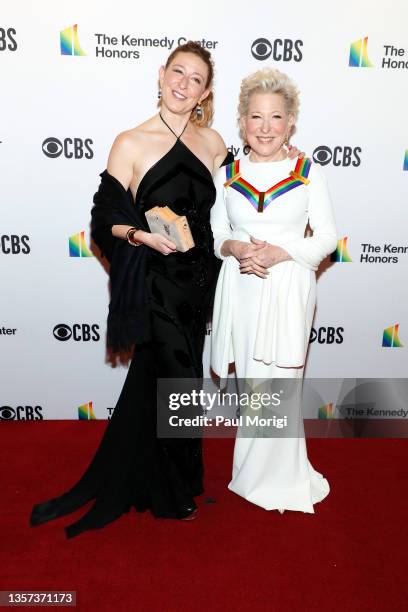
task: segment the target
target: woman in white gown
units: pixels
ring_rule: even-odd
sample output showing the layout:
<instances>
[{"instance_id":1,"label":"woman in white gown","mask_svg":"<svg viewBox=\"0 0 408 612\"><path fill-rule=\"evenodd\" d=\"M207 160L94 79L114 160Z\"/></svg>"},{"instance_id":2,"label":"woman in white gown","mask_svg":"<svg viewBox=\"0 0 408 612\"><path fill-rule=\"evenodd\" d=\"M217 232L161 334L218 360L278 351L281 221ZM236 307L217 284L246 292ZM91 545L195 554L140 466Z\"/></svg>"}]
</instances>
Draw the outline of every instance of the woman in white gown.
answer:
<instances>
[{"instance_id":1,"label":"woman in white gown","mask_svg":"<svg viewBox=\"0 0 408 612\"><path fill-rule=\"evenodd\" d=\"M297 89L286 75L271 69L263 69L244 79L241 86L239 108L239 124L249 155L220 170L215 177L217 200L210 214L216 255L223 260L215 297L212 332L212 369L224 380L227 376L229 363L234 362L237 378L249 381L302 378L315 306L315 273L321 260L336 248L337 240L331 204L326 182L321 170L307 159L295 161L288 159L286 146L295 129L299 105ZM267 510L295 510L314 513L313 505L329 494L329 483L309 463L303 434L293 437L246 437L238 432L234 450L233 475L229 489ZM291 417L303 421L298 407L294 405ZM314 235L305 237L305 230L308 223Z\"/></svg>"}]
</instances>

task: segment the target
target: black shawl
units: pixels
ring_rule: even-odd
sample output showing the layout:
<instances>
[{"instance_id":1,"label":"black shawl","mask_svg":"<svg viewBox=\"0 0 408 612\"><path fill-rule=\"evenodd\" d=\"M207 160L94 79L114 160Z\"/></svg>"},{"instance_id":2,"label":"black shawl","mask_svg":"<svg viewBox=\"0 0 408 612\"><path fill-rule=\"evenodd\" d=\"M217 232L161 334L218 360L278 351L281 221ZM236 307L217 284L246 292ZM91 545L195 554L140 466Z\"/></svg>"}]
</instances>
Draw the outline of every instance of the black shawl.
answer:
<instances>
[{"instance_id":1,"label":"black shawl","mask_svg":"<svg viewBox=\"0 0 408 612\"><path fill-rule=\"evenodd\" d=\"M146 274L146 260L149 248L144 245L134 247L125 240L116 238L110 233L114 224L139 227L146 231L150 231L145 218L137 208L130 188L126 191L122 184L106 170L101 175L101 183L93 199L94 206L91 211L91 234L94 241L110 264L111 297L107 325L107 346L115 351L129 350L133 345L150 339L150 330L147 292L145 280ZM222 165L230 164L234 158L229 152Z\"/></svg>"},{"instance_id":2,"label":"black shawl","mask_svg":"<svg viewBox=\"0 0 408 612\"><path fill-rule=\"evenodd\" d=\"M110 231L113 225L127 225L139 227L149 231L146 221L137 209L131 191L126 191L120 182L105 170L101 175L101 183L93 199L94 206L91 211L91 234L94 241L110 264L111 297L107 325L107 346L116 351L123 350L129 350L133 344L148 340L150 336L147 295L145 282L147 247L143 245L136 247L129 244L126 240L115 238Z\"/></svg>"}]
</instances>

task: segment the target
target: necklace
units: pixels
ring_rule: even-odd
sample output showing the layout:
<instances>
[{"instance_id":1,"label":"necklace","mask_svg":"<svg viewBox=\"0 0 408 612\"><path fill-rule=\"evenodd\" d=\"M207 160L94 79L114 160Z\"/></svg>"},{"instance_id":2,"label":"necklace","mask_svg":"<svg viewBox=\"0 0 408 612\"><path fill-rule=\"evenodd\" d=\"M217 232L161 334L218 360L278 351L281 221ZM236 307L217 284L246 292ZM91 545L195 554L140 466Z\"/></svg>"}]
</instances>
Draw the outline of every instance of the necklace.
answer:
<instances>
[{"instance_id":1,"label":"necklace","mask_svg":"<svg viewBox=\"0 0 408 612\"><path fill-rule=\"evenodd\" d=\"M180 139L186 129L189 122L188 120L182 131L179 135L177 135L167 122L166 122L161 114L161 112L159 112L159 115L161 120L177 139L178 140Z\"/></svg>"}]
</instances>

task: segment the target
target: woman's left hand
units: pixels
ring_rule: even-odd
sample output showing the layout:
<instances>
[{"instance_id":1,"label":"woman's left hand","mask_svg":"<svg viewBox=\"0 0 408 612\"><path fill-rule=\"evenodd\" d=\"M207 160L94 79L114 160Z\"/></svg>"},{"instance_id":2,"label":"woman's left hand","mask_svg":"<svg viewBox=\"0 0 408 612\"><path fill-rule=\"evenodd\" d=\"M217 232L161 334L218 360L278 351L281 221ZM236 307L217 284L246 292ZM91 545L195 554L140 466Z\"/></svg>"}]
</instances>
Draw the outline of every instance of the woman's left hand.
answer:
<instances>
[{"instance_id":1,"label":"woman's left hand","mask_svg":"<svg viewBox=\"0 0 408 612\"><path fill-rule=\"evenodd\" d=\"M261 244L264 242L264 246L257 251L256 255L241 261L240 268L240 272L244 274L252 274L258 266L266 269L284 261L287 261L292 259L288 252L280 246L274 245L259 240L251 236L251 242L255 244Z\"/></svg>"}]
</instances>

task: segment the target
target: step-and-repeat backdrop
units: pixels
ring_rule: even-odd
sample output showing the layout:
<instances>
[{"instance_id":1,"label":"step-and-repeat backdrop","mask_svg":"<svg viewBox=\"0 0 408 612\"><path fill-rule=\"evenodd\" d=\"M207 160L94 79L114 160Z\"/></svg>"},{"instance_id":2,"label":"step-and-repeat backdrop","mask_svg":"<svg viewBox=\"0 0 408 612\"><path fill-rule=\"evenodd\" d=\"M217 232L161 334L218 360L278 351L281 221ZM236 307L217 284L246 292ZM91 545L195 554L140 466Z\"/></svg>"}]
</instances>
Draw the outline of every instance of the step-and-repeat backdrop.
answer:
<instances>
[{"instance_id":1,"label":"step-and-repeat backdrop","mask_svg":"<svg viewBox=\"0 0 408 612\"><path fill-rule=\"evenodd\" d=\"M236 122L239 85L244 76L268 65L292 76L301 91L301 112L294 143L324 168L331 187L339 233L338 251L321 267L318 283L318 305L310 343L307 377L360 377L403 378L408 372L408 239L408 122L406 110L408 77L407 4L402 0L376 4L365 0L332 4L324 1L275 3L265 0L225 3L156 0L142 5L130 1L12 2L4 1L0 18L1 115L0 128L0 263L1 267L0 346L1 362L0 417L4 419L44 419L109 418L126 375L127 366L107 360L105 341L109 292L107 271L91 251L89 232L90 207L113 140L118 133L141 122L156 112L158 71L172 49L191 38L212 52L216 65L214 126L222 135L230 150L238 157L243 153ZM204 359L206 372L209 364L209 327ZM332 414L316 405L314 416ZM330 396L321 400L330 406Z\"/></svg>"}]
</instances>

